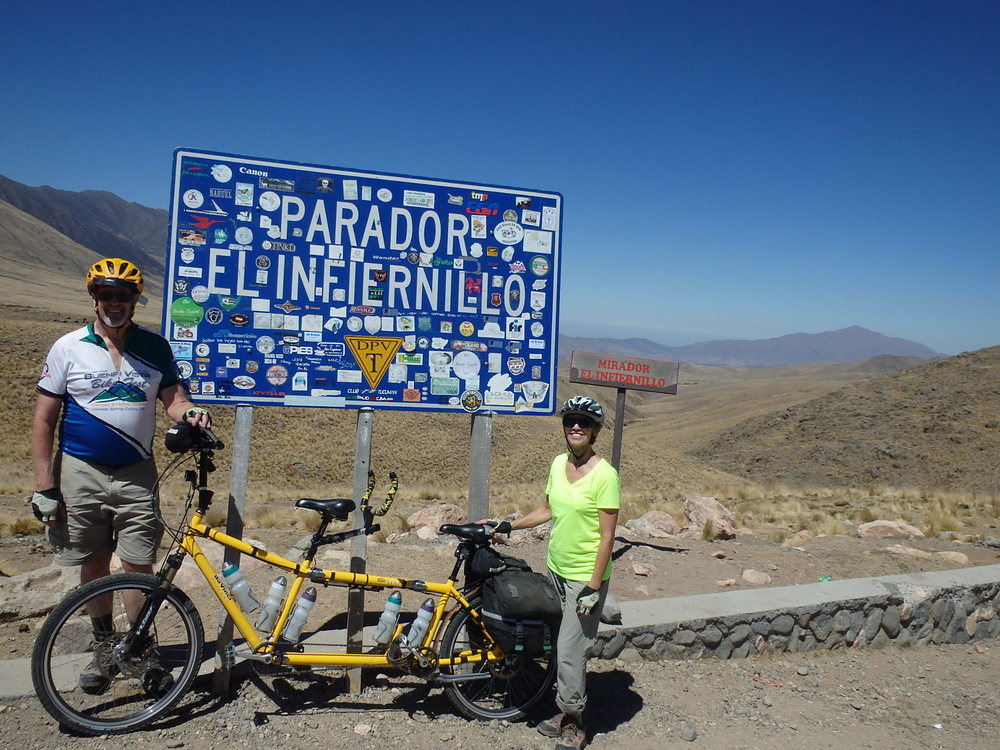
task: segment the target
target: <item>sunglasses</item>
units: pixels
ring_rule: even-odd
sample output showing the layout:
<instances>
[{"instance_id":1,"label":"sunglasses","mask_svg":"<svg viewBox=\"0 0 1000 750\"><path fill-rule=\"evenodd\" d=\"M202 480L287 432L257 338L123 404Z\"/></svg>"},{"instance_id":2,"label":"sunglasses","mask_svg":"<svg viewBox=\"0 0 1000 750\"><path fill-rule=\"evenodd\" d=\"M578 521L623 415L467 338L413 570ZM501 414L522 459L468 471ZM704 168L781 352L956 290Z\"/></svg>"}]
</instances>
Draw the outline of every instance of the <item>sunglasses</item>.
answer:
<instances>
[{"instance_id":1,"label":"sunglasses","mask_svg":"<svg viewBox=\"0 0 1000 750\"><path fill-rule=\"evenodd\" d=\"M99 302L111 302L124 303L132 301L133 297L132 293L124 292L117 293L115 292L101 292L94 295Z\"/></svg>"},{"instance_id":2,"label":"sunglasses","mask_svg":"<svg viewBox=\"0 0 1000 750\"><path fill-rule=\"evenodd\" d=\"M597 426L595 420L587 416L573 415L568 415L563 417L562 421L563 427L568 429L576 425L583 429L592 429Z\"/></svg>"}]
</instances>

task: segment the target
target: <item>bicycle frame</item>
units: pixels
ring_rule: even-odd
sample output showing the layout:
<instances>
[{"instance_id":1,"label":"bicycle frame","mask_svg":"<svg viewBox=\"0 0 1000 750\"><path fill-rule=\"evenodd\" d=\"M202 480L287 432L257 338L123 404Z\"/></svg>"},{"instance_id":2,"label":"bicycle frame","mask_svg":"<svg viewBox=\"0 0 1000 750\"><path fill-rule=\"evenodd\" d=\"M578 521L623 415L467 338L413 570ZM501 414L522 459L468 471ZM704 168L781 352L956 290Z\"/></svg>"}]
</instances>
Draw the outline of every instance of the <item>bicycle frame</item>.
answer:
<instances>
[{"instance_id":1,"label":"bicycle frame","mask_svg":"<svg viewBox=\"0 0 1000 750\"><path fill-rule=\"evenodd\" d=\"M313 568L312 558L297 562L249 544L235 537L205 525L204 518L211 504L212 492L207 489L207 472L214 470L210 451L200 451L197 458L198 474L189 477L198 492L198 505L175 552L168 556L159 574L167 587L171 586L173 578L186 556L191 557L247 644L248 652L234 654L239 657L292 666L373 667L407 668L409 658L391 659L389 650L378 653L324 652L303 650L301 646L280 639L304 584L308 582L327 586L360 587L368 590L403 589L437 596L435 608L422 641L415 651L421 667L433 666L439 667L503 659L504 655L486 629L480 615L456 585L464 557L460 553L467 540L460 540L453 569L447 582L441 583L327 569ZM220 573L213 568L199 544L201 537L288 573L292 578L281 611L271 632L262 638L224 584ZM464 610L482 633L485 648L452 656L427 655L442 633L442 625L459 610ZM366 504L375 481L374 474L369 474L369 486L361 507L365 522L360 528L325 536L326 525L333 519L324 516L320 528L313 536L308 558L314 557L317 547L362 533L372 533L380 528L372 523L373 510ZM388 511L395 485L379 514ZM397 625L396 638L402 629ZM448 608L453 599L456 606ZM140 614L139 623L146 619Z\"/></svg>"}]
</instances>

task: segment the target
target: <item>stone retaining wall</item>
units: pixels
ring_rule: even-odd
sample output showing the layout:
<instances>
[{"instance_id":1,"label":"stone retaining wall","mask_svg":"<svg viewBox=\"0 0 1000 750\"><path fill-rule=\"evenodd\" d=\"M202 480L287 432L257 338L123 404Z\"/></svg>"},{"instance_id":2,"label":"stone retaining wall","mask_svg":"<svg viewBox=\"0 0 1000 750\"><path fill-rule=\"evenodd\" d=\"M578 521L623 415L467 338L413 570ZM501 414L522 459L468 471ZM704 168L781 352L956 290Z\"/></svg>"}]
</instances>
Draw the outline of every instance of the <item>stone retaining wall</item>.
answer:
<instances>
[{"instance_id":1,"label":"stone retaining wall","mask_svg":"<svg viewBox=\"0 0 1000 750\"><path fill-rule=\"evenodd\" d=\"M816 596L801 596L801 606L753 609L744 595L728 613L719 604L721 595L707 595L717 613L683 620L684 605L669 607L663 622L629 625L629 602L623 602L623 625L602 627L594 654L597 658L616 658L631 649L644 660L716 658L740 658L768 652L798 652L819 649L881 647L892 644L906 646L933 643L963 643L995 638L1000 634L1000 580L941 587L883 579L856 579L869 582L876 581L883 594L872 591L870 586L858 586L864 595L815 602ZM767 589L759 590L758 604L768 606ZM691 601L686 607L698 614L697 602ZM636 610L637 619L650 619L648 610L643 618ZM791 588L814 589L813 585Z\"/></svg>"}]
</instances>

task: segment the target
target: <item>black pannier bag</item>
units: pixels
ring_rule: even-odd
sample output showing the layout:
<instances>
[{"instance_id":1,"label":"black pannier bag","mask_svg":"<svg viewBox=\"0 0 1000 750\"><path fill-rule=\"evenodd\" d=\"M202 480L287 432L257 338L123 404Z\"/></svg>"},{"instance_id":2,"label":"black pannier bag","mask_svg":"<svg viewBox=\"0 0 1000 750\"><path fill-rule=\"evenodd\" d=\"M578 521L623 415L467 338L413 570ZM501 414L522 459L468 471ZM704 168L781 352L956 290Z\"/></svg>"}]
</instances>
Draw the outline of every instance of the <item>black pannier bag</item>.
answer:
<instances>
[{"instance_id":1,"label":"black pannier bag","mask_svg":"<svg viewBox=\"0 0 1000 750\"><path fill-rule=\"evenodd\" d=\"M487 630L508 654L516 654L532 658L546 656L552 652L561 614L561 603L558 593L547 576L532 571L525 561L502 555L489 548L481 548L470 558L466 572L468 577L482 580L482 605L481 610Z\"/></svg>"}]
</instances>

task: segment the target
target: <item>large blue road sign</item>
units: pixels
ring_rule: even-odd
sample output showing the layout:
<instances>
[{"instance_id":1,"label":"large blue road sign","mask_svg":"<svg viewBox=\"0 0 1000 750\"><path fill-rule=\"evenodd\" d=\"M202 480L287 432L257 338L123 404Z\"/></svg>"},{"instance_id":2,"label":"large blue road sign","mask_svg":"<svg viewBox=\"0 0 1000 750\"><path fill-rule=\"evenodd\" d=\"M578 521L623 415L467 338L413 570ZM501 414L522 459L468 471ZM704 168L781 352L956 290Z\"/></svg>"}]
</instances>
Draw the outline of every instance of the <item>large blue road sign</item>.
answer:
<instances>
[{"instance_id":1,"label":"large blue road sign","mask_svg":"<svg viewBox=\"0 0 1000 750\"><path fill-rule=\"evenodd\" d=\"M189 389L198 401L302 406L547 414L554 412L557 355L562 196L557 193L344 169L178 148L174 156L163 325Z\"/></svg>"}]
</instances>

